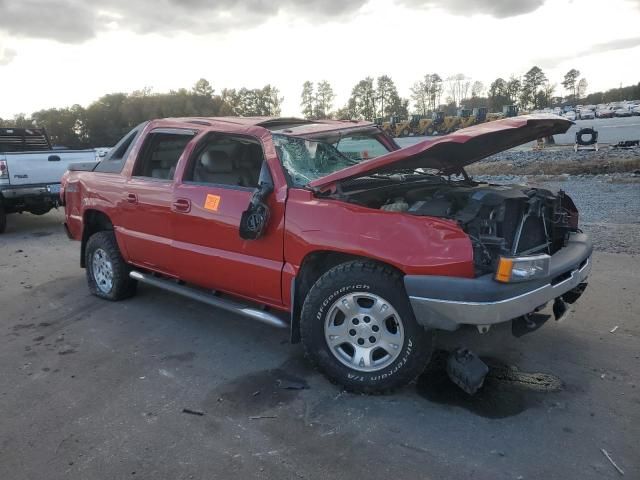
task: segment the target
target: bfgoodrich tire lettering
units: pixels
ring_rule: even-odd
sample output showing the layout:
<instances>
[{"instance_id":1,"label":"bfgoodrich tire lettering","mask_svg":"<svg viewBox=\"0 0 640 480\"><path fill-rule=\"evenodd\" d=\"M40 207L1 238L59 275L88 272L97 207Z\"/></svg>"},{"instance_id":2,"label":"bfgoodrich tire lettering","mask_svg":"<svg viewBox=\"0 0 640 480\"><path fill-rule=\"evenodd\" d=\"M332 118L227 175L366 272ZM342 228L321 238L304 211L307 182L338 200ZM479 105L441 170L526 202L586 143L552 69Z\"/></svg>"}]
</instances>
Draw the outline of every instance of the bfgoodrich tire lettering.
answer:
<instances>
[{"instance_id":1,"label":"bfgoodrich tire lettering","mask_svg":"<svg viewBox=\"0 0 640 480\"><path fill-rule=\"evenodd\" d=\"M330 379L350 391L366 393L382 393L398 388L410 382L422 372L428 363L432 349L432 335L417 324L407 298L400 274L392 269L374 262L357 260L338 265L327 272L314 284L306 298L301 313L301 336L306 356ZM376 317L366 312L378 311L385 307L387 312ZM341 311L344 318L334 321L336 308ZM336 307L336 302L346 301L344 308Z\"/></svg>"},{"instance_id":2,"label":"bfgoodrich tire lettering","mask_svg":"<svg viewBox=\"0 0 640 480\"><path fill-rule=\"evenodd\" d=\"M131 269L124 261L120 253L114 233L110 231L101 231L91 236L88 241L85 252L85 260L87 281L90 292L98 297L114 301L125 299L135 294L137 282L129 277Z\"/></svg>"}]
</instances>

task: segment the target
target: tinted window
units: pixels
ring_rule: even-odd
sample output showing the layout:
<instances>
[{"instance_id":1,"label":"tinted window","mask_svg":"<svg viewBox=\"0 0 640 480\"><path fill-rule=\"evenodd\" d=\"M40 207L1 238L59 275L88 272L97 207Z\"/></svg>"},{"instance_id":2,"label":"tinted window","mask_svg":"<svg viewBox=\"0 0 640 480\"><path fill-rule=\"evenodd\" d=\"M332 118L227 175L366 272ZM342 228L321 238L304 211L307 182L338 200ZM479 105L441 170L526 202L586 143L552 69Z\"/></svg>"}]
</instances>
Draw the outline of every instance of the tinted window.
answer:
<instances>
[{"instance_id":1,"label":"tinted window","mask_svg":"<svg viewBox=\"0 0 640 480\"><path fill-rule=\"evenodd\" d=\"M127 134L111 149L103 160L95 167L94 171L106 173L120 173L131 149L141 131L143 130L144 124L137 127Z\"/></svg>"},{"instance_id":2,"label":"tinted window","mask_svg":"<svg viewBox=\"0 0 640 480\"><path fill-rule=\"evenodd\" d=\"M193 137L193 132L178 133L156 132L151 132L148 136L138 158L132 175L172 181L178 161L186 146Z\"/></svg>"},{"instance_id":3,"label":"tinted window","mask_svg":"<svg viewBox=\"0 0 640 480\"><path fill-rule=\"evenodd\" d=\"M264 157L260 143L254 139L218 134L206 140L196 152L185 174L184 181L189 182L254 188L258 186L258 181Z\"/></svg>"}]
</instances>

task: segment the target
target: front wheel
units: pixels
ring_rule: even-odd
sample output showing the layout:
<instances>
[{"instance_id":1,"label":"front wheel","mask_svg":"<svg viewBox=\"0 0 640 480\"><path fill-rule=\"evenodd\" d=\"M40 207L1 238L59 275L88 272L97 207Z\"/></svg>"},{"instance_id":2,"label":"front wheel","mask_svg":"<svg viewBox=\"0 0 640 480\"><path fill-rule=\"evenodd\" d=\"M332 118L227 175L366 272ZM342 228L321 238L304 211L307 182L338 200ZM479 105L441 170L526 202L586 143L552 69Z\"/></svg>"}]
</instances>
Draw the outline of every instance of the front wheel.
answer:
<instances>
[{"instance_id":1,"label":"front wheel","mask_svg":"<svg viewBox=\"0 0 640 480\"><path fill-rule=\"evenodd\" d=\"M429 361L432 350L432 335L417 324L403 287L402 277L391 268L367 261L353 261L336 266L321 277L311 289L304 303L301 318L301 336L306 355L329 379L350 391L365 393L384 393L405 385L422 373Z\"/></svg>"},{"instance_id":2,"label":"front wheel","mask_svg":"<svg viewBox=\"0 0 640 480\"><path fill-rule=\"evenodd\" d=\"M94 234L90 237L86 245L85 256L86 273L89 289L92 294L105 299L115 301L127 298L135 294L137 282L129 277L130 267L125 262L120 253L114 233L110 231L102 231Z\"/></svg>"}]
</instances>

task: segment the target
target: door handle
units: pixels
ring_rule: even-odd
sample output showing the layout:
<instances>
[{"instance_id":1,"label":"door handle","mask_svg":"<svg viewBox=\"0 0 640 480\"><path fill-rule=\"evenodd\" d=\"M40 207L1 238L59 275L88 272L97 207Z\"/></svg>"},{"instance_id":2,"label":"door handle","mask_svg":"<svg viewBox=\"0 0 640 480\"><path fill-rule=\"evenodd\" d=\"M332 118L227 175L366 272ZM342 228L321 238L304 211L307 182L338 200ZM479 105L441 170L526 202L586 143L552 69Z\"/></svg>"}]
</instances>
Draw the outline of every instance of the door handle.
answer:
<instances>
[{"instance_id":1,"label":"door handle","mask_svg":"<svg viewBox=\"0 0 640 480\"><path fill-rule=\"evenodd\" d=\"M51 155L48 157L48 161L59 161L61 160L59 156L57 155Z\"/></svg>"},{"instance_id":2,"label":"door handle","mask_svg":"<svg viewBox=\"0 0 640 480\"><path fill-rule=\"evenodd\" d=\"M190 211L191 207L191 202L187 199L176 199L173 203L173 210L176 212L184 213L188 213Z\"/></svg>"},{"instance_id":3,"label":"door handle","mask_svg":"<svg viewBox=\"0 0 640 480\"><path fill-rule=\"evenodd\" d=\"M126 200L128 203L137 204L138 202L138 198L136 194L132 193L128 193L126 196Z\"/></svg>"}]
</instances>

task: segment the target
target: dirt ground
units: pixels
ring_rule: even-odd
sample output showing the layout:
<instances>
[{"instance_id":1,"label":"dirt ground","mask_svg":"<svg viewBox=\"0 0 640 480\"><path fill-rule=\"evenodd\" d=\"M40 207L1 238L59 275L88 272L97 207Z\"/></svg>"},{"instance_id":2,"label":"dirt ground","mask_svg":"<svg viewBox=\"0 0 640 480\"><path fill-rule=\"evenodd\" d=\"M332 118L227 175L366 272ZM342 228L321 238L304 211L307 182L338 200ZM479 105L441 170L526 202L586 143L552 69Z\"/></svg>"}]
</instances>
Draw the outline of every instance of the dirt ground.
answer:
<instances>
[{"instance_id":1,"label":"dirt ground","mask_svg":"<svg viewBox=\"0 0 640 480\"><path fill-rule=\"evenodd\" d=\"M141 287L138 296L122 303L109 303L89 296L78 258L79 244L65 239L60 212L43 216L10 216L8 232L0 238L0 479L248 479L316 479L365 477L369 479L597 479L622 477L600 450L604 448L629 479L640 478L640 331L637 299L640 294L640 258L636 255L596 252L589 288L569 318L559 323L552 321L536 332L517 339L498 329L482 338L476 350L491 358L492 372L477 396L468 398L435 369L410 386L391 396L359 396L345 393L308 368L299 345L288 345L286 333L147 287Z\"/></svg>"}]
</instances>

